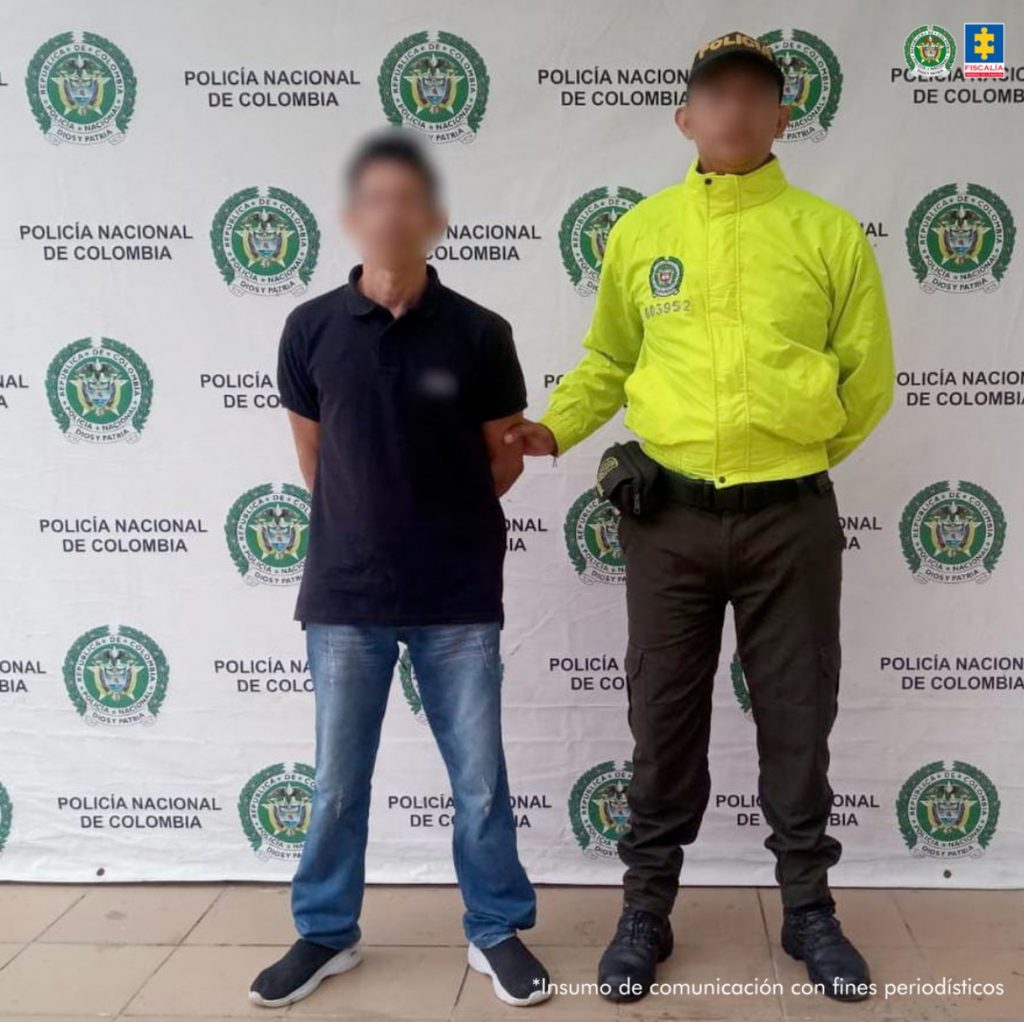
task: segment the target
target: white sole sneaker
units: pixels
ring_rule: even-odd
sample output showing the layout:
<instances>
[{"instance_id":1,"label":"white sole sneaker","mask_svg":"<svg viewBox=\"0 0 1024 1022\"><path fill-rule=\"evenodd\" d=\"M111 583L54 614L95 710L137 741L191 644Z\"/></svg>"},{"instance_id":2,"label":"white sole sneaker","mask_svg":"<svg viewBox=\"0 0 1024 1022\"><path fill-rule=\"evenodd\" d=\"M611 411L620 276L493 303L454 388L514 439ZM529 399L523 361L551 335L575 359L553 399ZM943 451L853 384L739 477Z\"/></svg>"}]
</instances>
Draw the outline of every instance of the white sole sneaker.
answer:
<instances>
[{"instance_id":1,"label":"white sole sneaker","mask_svg":"<svg viewBox=\"0 0 1024 1022\"><path fill-rule=\"evenodd\" d=\"M266 999L253 990L249 990L249 1000L254 1004L267 1008L283 1007L298 1001L310 995L320 984L327 977L344 973L352 969L363 960L358 947L353 946L341 950L321 966L308 980L285 997L276 999Z\"/></svg>"},{"instance_id":2,"label":"white sole sneaker","mask_svg":"<svg viewBox=\"0 0 1024 1022\"><path fill-rule=\"evenodd\" d=\"M505 1003L514 1006L529 1006L548 1000L554 992L550 989L539 988L531 993L527 998L518 998L509 993L501 984L482 951L471 943L468 949L468 962L471 968L480 973L491 977L493 990L496 996Z\"/></svg>"}]
</instances>

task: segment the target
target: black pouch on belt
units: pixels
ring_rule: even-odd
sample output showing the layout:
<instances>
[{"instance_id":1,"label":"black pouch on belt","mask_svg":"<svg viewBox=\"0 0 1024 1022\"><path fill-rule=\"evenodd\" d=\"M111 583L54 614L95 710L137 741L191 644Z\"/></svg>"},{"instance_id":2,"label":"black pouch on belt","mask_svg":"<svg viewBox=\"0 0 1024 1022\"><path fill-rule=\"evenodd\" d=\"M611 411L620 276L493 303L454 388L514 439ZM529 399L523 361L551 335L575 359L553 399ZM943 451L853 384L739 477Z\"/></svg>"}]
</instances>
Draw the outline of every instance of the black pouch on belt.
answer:
<instances>
[{"instance_id":1,"label":"black pouch on belt","mask_svg":"<svg viewBox=\"0 0 1024 1022\"><path fill-rule=\"evenodd\" d=\"M661 467L644 452L638 441L630 441L624 444L615 443L603 453L597 472L596 488L598 495L607 500L622 513L638 517L654 509L658 502L660 491L658 484L661 473Z\"/></svg>"}]
</instances>

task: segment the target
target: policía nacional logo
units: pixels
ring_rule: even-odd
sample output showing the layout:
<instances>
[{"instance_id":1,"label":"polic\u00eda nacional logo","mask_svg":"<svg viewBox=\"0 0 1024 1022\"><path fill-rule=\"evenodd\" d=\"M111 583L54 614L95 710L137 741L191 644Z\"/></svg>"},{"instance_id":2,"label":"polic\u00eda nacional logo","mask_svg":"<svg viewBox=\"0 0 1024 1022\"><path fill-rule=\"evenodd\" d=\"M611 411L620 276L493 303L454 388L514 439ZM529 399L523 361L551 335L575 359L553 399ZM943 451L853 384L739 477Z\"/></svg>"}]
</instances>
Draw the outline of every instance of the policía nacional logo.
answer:
<instances>
[{"instance_id":1,"label":"polic\u00eda nacional logo","mask_svg":"<svg viewBox=\"0 0 1024 1022\"><path fill-rule=\"evenodd\" d=\"M115 144L122 141L133 112L137 90L137 83L130 63L122 51L109 40L90 32L79 33L65 32L50 39L37 50L29 63L25 81L31 109L45 136L52 143L90 144L104 142Z\"/></svg>"},{"instance_id":2,"label":"polic\u00eda nacional logo","mask_svg":"<svg viewBox=\"0 0 1024 1022\"><path fill-rule=\"evenodd\" d=\"M674 256L662 256L655 259L652 263L649 274L649 281L652 297L668 297L679 293L683 275L683 266L681 260Z\"/></svg>"},{"instance_id":3,"label":"polic\u00eda nacional logo","mask_svg":"<svg viewBox=\"0 0 1024 1022\"><path fill-rule=\"evenodd\" d=\"M213 220L210 237L216 262L225 281L233 294L276 295L286 294L301 295L307 288L318 258L320 235L317 223L309 208L293 194L276 187L249 187L232 194L220 206Z\"/></svg>"},{"instance_id":4,"label":"polic\u00eda nacional logo","mask_svg":"<svg viewBox=\"0 0 1024 1022\"><path fill-rule=\"evenodd\" d=\"M163 651L151 637L131 626L97 626L74 641L64 660L63 673L67 693L78 712L89 725L123 726L154 723L164 700L169 678L169 667Z\"/></svg>"},{"instance_id":5,"label":"polic\u00eda nacional logo","mask_svg":"<svg viewBox=\"0 0 1024 1022\"><path fill-rule=\"evenodd\" d=\"M428 720L424 709L418 681L408 649L403 647L398 660L398 672L403 696L413 715L420 724L427 724ZM500 667L503 676L504 670L503 662Z\"/></svg>"},{"instance_id":6,"label":"polic\u00eda nacional logo","mask_svg":"<svg viewBox=\"0 0 1024 1022\"><path fill-rule=\"evenodd\" d=\"M618 536L620 513L611 503L599 496L594 487L583 493L570 508L565 521L564 532L570 559L581 579L586 583L620 584L625 582L625 564Z\"/></svg>"},{"instance_id":7,"label":"polic\u00eda nacional logo","mask_svg":"<svg viewBox=\"0 0 1024 1022\"><path fill-rule=\"evenodd\" d=\"M809 140L817 142L825 138L836 114L841 94L843 78L839 62L831 48L819 37L800 29L777 29L759 36L761 42L768 44L772 49L785 77L782 103L790 106L790 121L781 140L785 142Z\"/></svg>"},{"instance_id":8,"label":"polic\u00eda nacional logo","mask_svg":"<svg viewBox=\"0 0 1024 1022\"><path fill-rule=\"evenodd\" d=\"M267 483L248 490L237 499L229 510L225 525L225 533L231 557L248 585L289 585L300 581L307 545L311 509L309 493L304 489L291 484Z\"/></svg>"},{"instance_id":9,"label":"polic\u00eda nacional logo","mask_svg":"<svg viewBox=\"0 0 1024 1022\"><path fill-rule=\"evenodd\" d=\"M952 34L943 27L935 25L923 25L913 30L906 38L904 44L904 57L908 68L917 79L946 78L952 71L956 56L956 42Z\"/></svg>"},{"instance_id":10,"label":"polic\u00eda nacional logo","mask_svg":"<svg viewBox=\"0 0 1024 1022\"><path fill-rule=\"evenodd\" d=\"M13 814L12 803L8 792L4 785L0 782L0 852L2 852L9 837L12 825Z\"/></svg>"},{"instance_id":11,"label":"polic\u00eda nacional logo","mask_svg":"<svg viewBox=\"0 0 1024 1022\"><path fill-rule=\"evenodd\" d=\"M134 350L122 342L103 337L79 339L63 347L50 362L46 375L45 388L52 413L60 429L71 442L85 441L103 444L124 441L131 443L137 441L148 417L153 393L152 379L145 363Z\"/></svg>"},{"instance_id":12,"label":"polic\u00eda nacional logo","mask_svg":"<svg viewBox=\"0 0 1024 1022\"><path fill-rule=\"evenodd\" d=\"M1006 523L1002 509L992 494L978 485L965 481L943 481L920 490L905 507L900 522L900 536L904 556L915 578L922 583L936 581L946 583L987 582L1001 554L1005 539Z\"/></svg>"},{"instance_id":13,"label":"polic\u00eda nacional logo","mask_svg":"<svg viewBox=\"0 0 1024 1022\"><path fill-rule=\"evenodd\" d=\"M602 187L586 193L573 202L562 218L559 234L560 247L564 266L578 293L584 296L596 292L609 232L616 220L645 197L640 193L627 187L610 188Z\"/></svg>"},{"instance_id":14,"label":"polic\u00eda nacional logo","mask_svg":"<svg viewBox=\"0 0 1024 1022\"><path fill-rule=\"evenodd\" d=\"M949 293L991 292L997 289L1009 264L1015 241L1015 225L1009 209L997 194L979 185L951 183L931 191L916 206L909 219L905 234L909 258L920 286L927 293L938 291Z\"/></svg>"},{"instance_id":15,"label":"polic\u00eda nacional logo","mask_svg":"<svg viewBox=\"0 0 1024 1022\"><path fill-rule=\"evenodd\" d=\"M981 856L992 840L998 819L1000 803L996 787L986 775L976 767L963 761L954 761L948 768L942 760L924 765L909 777L902 787L896 801L897 819L905 842L914 856L946 859Z\"/></svg>"},{"instance_id":16,"label":"polic\u00eda nacional logo","mask_svg":"<svg viewBox=\"0 0 1024 1022\"><path fill-rule=\"evenodd\" d=\"M400 654L398 662L399 677L403 695L415 719L422 724L427 724L427 719L417 681L408 649L403 648Z\"/></svg>"},{"instance_id":17,"label":"polic\u00eda nacional logo","mask_svg":"<svg viewBox=\"0 0 1024 1022\"><path fill-rule=\"evenodd\" d=\"M630 812L626 795L632 775L632 764L627 761L607 761L594 766L581 775L572 788L568 802L569 816L574 835L584 855L588 858L606 858L616 855L616 846L622 834L628 829Z\"/></svg>"},{"instance_id":18,"label":"polic\u00eda nacional logo","mask_svg":"<svg viewBox=\"0 0 1024 1022\"><path fill-rule=\"evenodd\" d=\"M489 77L481 56L467 41L448 32L438 32L433 40L427 31L408 36L395 45L384 59L378 77L379 92L385 115L392 124L409 126L425 134L432 142L441 143L456 141L467 143L474 139L484 116L489 90Z\"/></svg>"},{"instance_id":19,"label":"polic\u00eda nacional logo","mask_svg":"<svg viewBox=\"0 0 1024 1022\"><path fill-rule=\"evenodd\" d=\"M754 720L752 705L749 689L739 656L738 651L733 654L729 669L733 692L737 702L744 716L750 721Z\"/></svg>"},{"instance_id":20,"label":"polic\u00eda nacional logo","mask_svg":"<svg viewBox=\"0 0 1024 1022\"><path fill-rule=\"evenodd\" d=\"M239 795L238 808L242 828L257 857L262 860L296 860L300 857L310 823L315 789L315 774L313 768L303 763L277 763L258 772L246 784Z\"/></svg>"}]
</instances>

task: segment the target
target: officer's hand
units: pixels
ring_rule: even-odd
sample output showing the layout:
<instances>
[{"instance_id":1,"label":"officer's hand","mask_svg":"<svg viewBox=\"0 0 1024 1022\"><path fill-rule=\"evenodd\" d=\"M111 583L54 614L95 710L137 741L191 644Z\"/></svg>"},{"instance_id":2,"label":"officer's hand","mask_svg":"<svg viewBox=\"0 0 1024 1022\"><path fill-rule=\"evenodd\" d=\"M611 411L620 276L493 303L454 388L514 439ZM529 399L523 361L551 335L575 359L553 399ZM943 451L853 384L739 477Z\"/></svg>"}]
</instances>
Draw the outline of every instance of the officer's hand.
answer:
<instances>
[{"instance_id":1,"label":"officer's hand","mask_svg":"<svg viewBox=\"0 0 1024 1022\"><path fill-rule=\"evenodd\" d=\"M539 423L524 419L509 428L505 433L503 439L506 444L522 443L523 455L532 456L557 455L557 443L553 434L548 427Z\"/></svg>"}]
</instances>

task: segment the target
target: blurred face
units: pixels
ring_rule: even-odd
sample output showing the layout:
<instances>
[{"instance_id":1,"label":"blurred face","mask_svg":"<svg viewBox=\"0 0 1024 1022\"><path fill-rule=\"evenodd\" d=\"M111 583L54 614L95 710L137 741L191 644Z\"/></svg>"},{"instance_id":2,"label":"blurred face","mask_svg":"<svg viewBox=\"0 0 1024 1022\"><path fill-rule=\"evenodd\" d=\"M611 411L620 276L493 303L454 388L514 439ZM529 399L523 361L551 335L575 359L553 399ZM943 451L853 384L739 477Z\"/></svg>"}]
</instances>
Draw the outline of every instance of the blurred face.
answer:
<instances>
[{"instance_id":1,"label":"blurred face","mask_svg":"<svg viewBox=\"0 0 1024 1022\"><path fill-rule=\"evenodd\" d=\"M343 223L366 263L390 269L398 269L423 262L446 227L446 217L430 194L427 185L414 169L398 161L385 159L372 162L363 169L350 192L343 215Z\"/></svg>"},{"instance_id":2,"label":"blurred face","mask_svg":"<svg viewBox=\"0 0 1024 1022\"><path fill-rule=\"evenodd\" d=\"M703 168L735 173L748 171L762 163L771 151L773 140L782 135L789 120L789 107L780 103L776 84L764 70L739 61L724 61L720 66L711 68L690 86L686 104L676 112L676 123L685 136L695 141Z\"/></svg>"}]
</instances>

